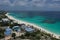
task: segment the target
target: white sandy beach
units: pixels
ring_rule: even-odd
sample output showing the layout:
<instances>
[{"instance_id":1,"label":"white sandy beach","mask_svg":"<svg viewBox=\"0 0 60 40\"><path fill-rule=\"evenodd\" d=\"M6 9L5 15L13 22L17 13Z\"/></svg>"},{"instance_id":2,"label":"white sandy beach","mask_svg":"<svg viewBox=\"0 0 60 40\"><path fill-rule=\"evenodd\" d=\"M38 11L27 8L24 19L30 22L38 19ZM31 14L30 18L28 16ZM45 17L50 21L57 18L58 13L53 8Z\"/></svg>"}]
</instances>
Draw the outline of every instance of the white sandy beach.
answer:
<instances>
[{"instance_id":1,"label":"white sandy beach","mask_svg":"<svg viewBox=\"0 0 60 40\"><path fill-rule=\"evenodd\" d=\"M53 34L53 37L55 37L59 39L59 37L60 35L58 35L47 30L38 26L34 24L30 23L20 20L16 19L13 17L7 14L10 14L8 13L5 15L9 17L8 18L12 19L13 20L14 20L19 24L23 23L27 25L34 25L32 26L40 30L41 28L41 31L45 31L46 33Z\"/></svg>"}]
</instances>

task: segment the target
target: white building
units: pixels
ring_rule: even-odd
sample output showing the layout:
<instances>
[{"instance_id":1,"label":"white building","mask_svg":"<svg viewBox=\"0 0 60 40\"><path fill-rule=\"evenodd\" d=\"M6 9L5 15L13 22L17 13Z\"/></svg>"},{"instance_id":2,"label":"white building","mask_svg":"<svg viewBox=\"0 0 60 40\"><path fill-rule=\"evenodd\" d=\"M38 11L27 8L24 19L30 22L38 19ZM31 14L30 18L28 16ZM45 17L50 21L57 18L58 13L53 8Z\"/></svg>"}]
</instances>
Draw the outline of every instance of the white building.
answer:
<instances>
[{"instance_id":1,"label":"white building","mask_svg":"<svg viewBox=\"0 0 60 40\"><path fill-rule=\"evenodd\" d=\"M11 21L7 18L2 18L2 21L6 22L7 21Z\"/></svg>"}]
</instances>

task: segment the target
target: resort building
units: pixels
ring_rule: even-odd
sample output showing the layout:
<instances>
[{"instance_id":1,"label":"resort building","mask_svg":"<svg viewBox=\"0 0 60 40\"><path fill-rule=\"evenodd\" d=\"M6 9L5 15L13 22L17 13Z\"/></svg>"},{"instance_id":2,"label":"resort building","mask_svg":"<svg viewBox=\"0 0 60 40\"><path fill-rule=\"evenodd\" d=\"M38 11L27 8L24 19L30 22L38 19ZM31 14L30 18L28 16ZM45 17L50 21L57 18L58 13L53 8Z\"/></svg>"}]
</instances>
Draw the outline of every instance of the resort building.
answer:
<instances>
[{"instance_id":1,"label":"resort building","mask_svg":"<svg viewBox=\"0 0 60 40\"><path fill-rule=\"evenodd\" d=\"M22 25L21 28L24 29L28 26L25 25Z\"/></svg>"},{"instance_id":2,"label":"resort building","mask_svg":"<svg viewBox=\"0 0 60 40\"><path fill-rule=\"evenodd\" d=\"M23 25L22 24L22 29L23 29L27 32L33 32L35 30L29 26Z\"/></svg>"},{"instance_id":3,"label":"resort building","mask_svg":"<svg viewBox=\"0 0 60 40\"><path fill-rule=\"evenodd\" d=\"M17 34L15 35L17 36L15 37L20 36L21 30L19 26L15 26L11 29L13 29L13 33Z\"/></svg>"},{"instance_id":4,"label":"resort building","mask_svg":"<svg viewBox=\"0 0 60 40\"><path fill-rule=\"evenodd\" d=\"M17 32L20 32L21 30L19 26L14 26L12 29Z\"/></svg>"},{"instance_id":5,"label":"resort building","mask_svg":"<svg viewBox=\"0 0 60 40\"><path fill-rule=\"evenodd\" d=\"M8 26L5 30L4 35L5 33L5 40L7 40L11 38L12 30L12 28L11 30Z\"/></svg>"},{"instance_id":6,"label":"resort building","mask_svg":"<svg viewBox=\"0 0 60 40\"><path fill-rule=\"evenodd\" d=\"M7 18L2 18L3 23L4 22L6 22L11 21Z\"/></svg>"},{"instance_id":7,"label":"resort building","mask_svg":"<svg viewBox=\"0 0 60 40\"><path fill-rule=\"evenodd\" d=\"M29 33L34 32L34 29L30 28L31 27L26 27L25 30L27 32L31 32Z\"/></svg>"}]
</instances>

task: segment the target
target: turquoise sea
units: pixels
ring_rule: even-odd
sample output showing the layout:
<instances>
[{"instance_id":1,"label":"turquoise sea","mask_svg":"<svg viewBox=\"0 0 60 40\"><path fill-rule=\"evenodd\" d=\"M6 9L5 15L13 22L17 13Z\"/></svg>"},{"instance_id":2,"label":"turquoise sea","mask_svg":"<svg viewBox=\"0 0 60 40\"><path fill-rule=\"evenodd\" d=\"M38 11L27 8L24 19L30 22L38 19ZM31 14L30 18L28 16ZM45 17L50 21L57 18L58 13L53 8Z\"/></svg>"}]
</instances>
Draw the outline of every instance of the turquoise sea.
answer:
<instances>
[{"instance_id":1,"label":"turquoise sea","mask_svg":"<svg viewBox=\"0 0 60 40\"><path fill-rule=\"evenodd\" d=\"M23 12L9 12L10 14L8 15L12 16L17 19L25 21L31 23L35 24L47 30L57 34L60 35L60 12L54 12L56 11L50 12L49 11L47 12L43 11L45 12L37 11L25 11L27 12L21 11ZM52 21L51 22L51 20L52 20ZM50 21L50 22L49 23L49 21Z\"/></svg>"}]
</instances>

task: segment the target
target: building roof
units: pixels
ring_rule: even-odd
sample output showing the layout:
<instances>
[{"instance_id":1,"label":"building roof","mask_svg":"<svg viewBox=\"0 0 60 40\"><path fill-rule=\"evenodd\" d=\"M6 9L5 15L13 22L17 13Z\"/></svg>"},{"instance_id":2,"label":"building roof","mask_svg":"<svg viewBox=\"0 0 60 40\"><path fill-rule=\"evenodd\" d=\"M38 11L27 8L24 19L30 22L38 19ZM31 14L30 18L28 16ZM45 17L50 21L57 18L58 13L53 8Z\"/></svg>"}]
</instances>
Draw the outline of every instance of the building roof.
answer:
<instances>
[{"instance_id":1,"label":"building roof","mask_svg":"<svg viewBox=\"0 0 60 40\"><path fill-rule=\"evenodd\" d=\"M35 30L29 27L27 27L24 29L28 32L31 32Z\"/></svg>"},{"instance_id":2,"label":"building roof","mask_svg":"<svg viewBox=\"0 0 60 40\"><path fill-rule=\"evenodd\" d=\"M13 29L15 29L15 28L19 29L19 26L14 26Z\"/></svg>"},{"instance_id":3,"label":"building roof","mask_svg":"<svg viewBox=\"0 0 60 40\"><path fill-rule=\"evenodd\" d=\"M4 18L1 20L5 21L9 21L9 19L8 18Z\"/></svg>"},{"instance_id":4,"label":"building roof","mask_svg":"<svg viewBox=\"0 0 60 40\"><path fill-rule=\"evenodd\" d=\"M18 26L14 26L12 29L19 31L21 31L20 27Z\"/></svg>"},{"instance_id":5,"label":"building roof","mask_svg":"<svg viewBox=\"0 0 60 40\"><path fill-rule=\"evenodd\" d=\"M4 34L8 36L11 35L12 31L12 28L11 30L8 26L8 28L6 28Z\"/></svg>"}]
</instances>

